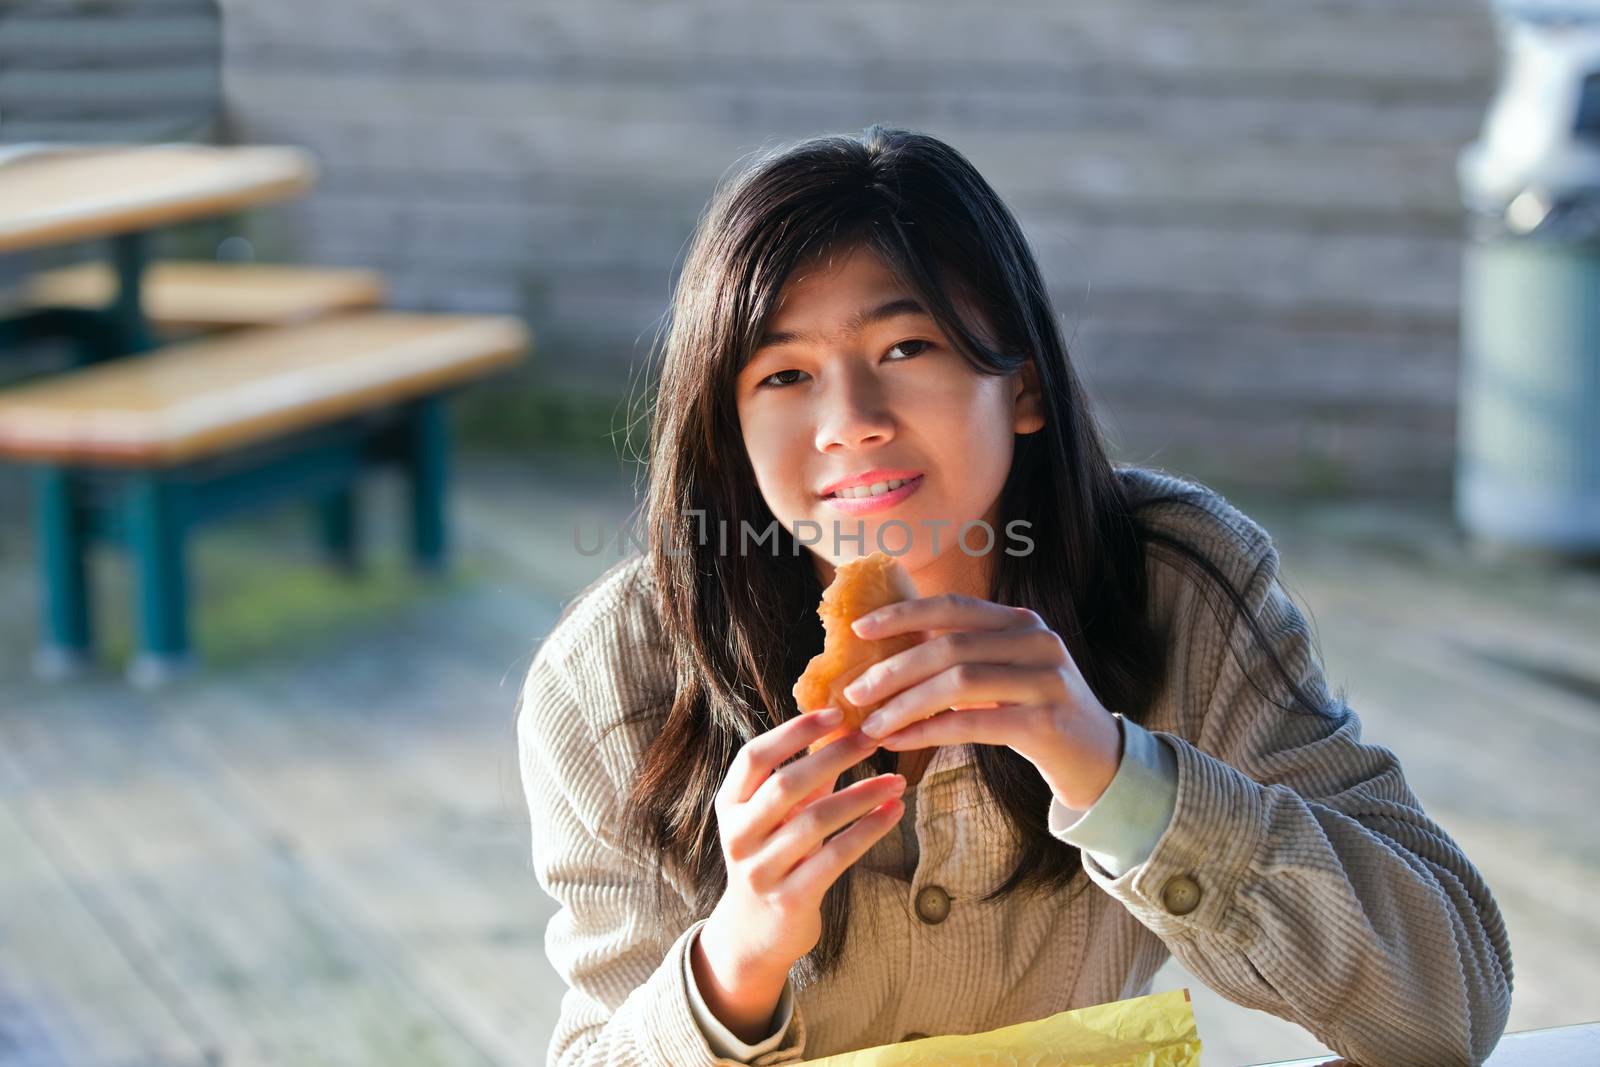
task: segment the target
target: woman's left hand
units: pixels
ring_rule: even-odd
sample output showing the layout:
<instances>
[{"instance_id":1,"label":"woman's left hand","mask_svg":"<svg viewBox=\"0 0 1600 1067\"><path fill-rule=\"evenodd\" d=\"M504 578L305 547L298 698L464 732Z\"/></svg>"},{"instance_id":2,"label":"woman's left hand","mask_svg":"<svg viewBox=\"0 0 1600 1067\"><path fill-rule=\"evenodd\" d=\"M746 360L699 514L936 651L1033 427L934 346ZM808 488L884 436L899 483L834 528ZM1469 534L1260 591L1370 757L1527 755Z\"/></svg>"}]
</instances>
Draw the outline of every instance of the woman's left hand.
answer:
<instances>
[{"instance_id":1,"label":"woman's left hand","mask_svg":"<svg viewBox=\"0 0 1600 1067\"><path fill-rule=\"evenodd\" d=\"M954 593L897 602L865 615L853 624L857 636L876 639L907 632L928 631L936 635L871 667L843 690L846 697L859 705L887 699L865 722L862 729L890 750L911 750L966 743L1007 745L1032 762L1064 805L1077 811L1089 808L1107 788L1120 765L1121 743L1119 724L1091 691L1060 637L1033 611Z\"/></svg>"}]
</instances>

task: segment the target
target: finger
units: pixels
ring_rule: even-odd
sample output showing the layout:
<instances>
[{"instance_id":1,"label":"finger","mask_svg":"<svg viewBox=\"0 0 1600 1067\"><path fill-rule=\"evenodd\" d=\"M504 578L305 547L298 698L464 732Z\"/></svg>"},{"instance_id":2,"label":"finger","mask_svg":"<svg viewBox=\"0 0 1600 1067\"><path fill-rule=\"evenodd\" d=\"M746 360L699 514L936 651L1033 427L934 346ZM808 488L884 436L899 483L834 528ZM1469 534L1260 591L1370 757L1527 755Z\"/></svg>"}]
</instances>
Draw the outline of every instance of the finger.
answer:
<instances>
[{"instance_id":1,"label":"finger","mask_svg":"<svg viewBox=\"0 0 1600 1067\"><path fill-rule=\"evenodd\" d=\"M904 812L904 801L896 797L877 806L846 829L838 833L797 866L785 879L796 891L819 899L844 870L866 853L880 838L894 826Z\"/></svg>"},{"instance_id":2,"label":"finger","mask_svg":"<svg viewBox=\"0 0 1600 1067\"><path fill-rule=\"evenodd\" d=\"M876 741L853 731L849 737L814 754L803 757L773 773L760 785L747 803L744 829L745 845L759 847L801 802L824 785L835 781L843 771L860 762L876 749Z\"/></svg>"},{"instance_id":3,"label":"finger","mask_svg":"<svg viewBox=\"0 0 1600 1067\"><path fill-rule=\"evenodd\" d=\"M830 720L824 713L839 709L817 709L797 716L747 742L739 751L730 765L724 785L731 800L736 803L745 803L779 765L820 737L837 728L843 717Z\"/></svg>"},{"instance_id":4,"label":"finger","mask_svg":"<svg viewBox=\"0 0 1600 1067\"><path fill-rule=\"evenodd\" d=\"M819 850L830 836L880 805L903 794L906 782L903 776L891 773L862 780L808 808L775 833L756 857L756 862L772 874L775 881L785 875L805 859Z\"/></svg>"},{"instance_id":5,"label":"finger","mask_svg":"<svg viewBox=\"0 0 1600 1067\"><path fill-rule=\"evenodd\" d=\"M884 701L907 688L926 680L959 662L1011 663L1032 666L1054 666L1060 663L1061 644L1052 631L1006 629L993 631L971 630L950 631L893 655L870 667L844 689L843 694L850 702L862 707Z\"/></svg>"},{"instance_id":6,"label":"finger","mask_svg":"<svg viewBox=\"0 0 1600 1067\"><path fill-rule=\"evenodd\" d=\"M1041 712L1042 708L1026 706L1006 706L997 708L947 710L912 724L883 738L881 742L883 748L893 751L910 751L943 746L971 743L1007 746L1020 751L1026 748L1030 730L1035 726L1029 721Z\"/></svg>"},{"instance_id":7,"label":"finger","mask_svg":"<svg viewBox=\"0 0 1600 1067\"><path fill-rule=\"evenodd\" d=\"M920 630L983 629L990 630L1032 625L1039 617L1027 609L1011 607L980 598L951 593L911 599L893 603L869 612L853 622L851 627L859 637L880 638L894 634Z\"/></svg>"},{"instance_id":8,"label":"finger","mask_svg":"<svg viewBox=\"0 0 1600 1067\"><path fill-rule=\"evenodd\" d=\"M834 792L837 786L838 775L834 775L824 785L819 787L795 805L783 819L781 824L786 824L793 820L799 813L818 801Z\"/></svg>"},{"instance_id":9,"label":"finger","mask_svg":"<svg viewBox=\"0 0 1600 1067\"><path fill-rule=\"evenodd\" d=\"M959 705L988 704L1058 704L1067 697L1059 669L1026 667L1009 664L961 662L885 701L863 724L862 730L871 736L882 738L911 724Z\"/></svg>"},{"instance_id":10,"label":"finger","mask_svg":"<svg viewBox=\"0 0 1600 1067\"><path fill-rule=\"evenodd\" d=\"M830 745L849 736L855 732L853 727L846 725L841 726L811 743L808 747L808 754L813 754Z\"/></svg>"}]
</instances>

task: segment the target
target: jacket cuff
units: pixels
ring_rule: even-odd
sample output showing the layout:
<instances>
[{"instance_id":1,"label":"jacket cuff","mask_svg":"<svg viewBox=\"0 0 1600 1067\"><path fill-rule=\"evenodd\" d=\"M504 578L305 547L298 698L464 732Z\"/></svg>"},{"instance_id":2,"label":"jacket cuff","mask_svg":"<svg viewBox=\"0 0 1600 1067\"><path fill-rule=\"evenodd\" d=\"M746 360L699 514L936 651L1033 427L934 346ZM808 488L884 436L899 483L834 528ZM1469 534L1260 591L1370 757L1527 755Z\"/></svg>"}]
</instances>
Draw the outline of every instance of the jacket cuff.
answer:
<instances>
[{"instance_id":1,"label":"jacket cuff","mask_svg":"<svg viewBox=\"0 0 1600 1067\"><path fill-rule=\"evenodd\" d=\"M655 1062L667 1064L700 1064L739 1065L747 1062L721 1055L713 1050L695 1018L689 990L689 948L706 918L695 922L674 941L664 959L641 989L645 1005L644 1038L651 1048ZM747 1061L754 1067L774 1067L779 1064L797 1063L803 1059L805 1030L802 1014L796 1009L779 1047Z\"/></svg>"},{"instance_id":2,"label":"jacket cuff","mask_svg":"<svg viewBox=\"0 0 1600 1067\"><path fill-rule=\"evenodd\" d=\"M700 928L705 924L703 920L696 923L691 933L684 956L684 972L694 1016L712 1050L719 1056L748 1063L758 1056L776 1049L781 1045L793 1015L793 980L786 979L780 999L776 1007L770 1036L755 1044L747 1044L731 1032L708 1008L695 980L692 963L692 950Z\"/></svg>"},{"instance_id":3,"label":"jacket cuff","mask_svg":"<svg viewBox=\"0 0 1600 1067\"><path fill-rule=\"evenodd\" d=\"M1232 927L1238 890L1265 835L1266 788L1175 734L1157 731L1152 735L1169 746L1177 766L1177 791L1171 820L1142 864L1117 876L1089 857L1084 865L1087 876L1123 905L1145 926L1161 937L1189 937L1198 932L1226 935Z\"/></svg>"},{"instance_id":4,"label":"jacket cuff","mask_svg":"<svg viewBox=\"0 0 1600 1067\"><path fill-rule=\"evenodd\" d=\"M1072 809L1053 796L1048 817L1049 831L1058 838L1082 849L1114 877L1119 877L1146 860L1169 824L1175 809L1178 777L1176 758L1171 749L1142 727L1117 714L1122 736L1122 753L1118 771L1099 799L1086 810Z\"/></svg>"}]
</instances>

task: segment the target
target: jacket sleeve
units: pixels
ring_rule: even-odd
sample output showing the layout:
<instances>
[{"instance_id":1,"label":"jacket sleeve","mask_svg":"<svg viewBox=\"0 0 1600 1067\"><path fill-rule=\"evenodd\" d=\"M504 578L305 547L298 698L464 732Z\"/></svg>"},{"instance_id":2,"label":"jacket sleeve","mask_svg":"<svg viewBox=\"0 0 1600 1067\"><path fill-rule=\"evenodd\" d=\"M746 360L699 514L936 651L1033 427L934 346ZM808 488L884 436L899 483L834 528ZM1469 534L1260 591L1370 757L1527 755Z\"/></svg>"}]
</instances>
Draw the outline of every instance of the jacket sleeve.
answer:
<instances>
[{"instance_id":1,"label":"jacket sleeve","mask_svg":"<svg viewBox=\"0 0 1600 1067\"><path fill-rule=\"evenodd\" d=\"M1246 603L1291 674L1322 704L1324 715L1287 712L1290 692L1239 615L1207 649L1197 645L1189 653L1220 661L1199 683L1200 716L1187 710L1185 736L1156 731L1177 757L1178 788L1171 822L1144 863L1116 877L1086 857L1085 871L1163 941L1184 965L1227 999L1298 1023L1339 1054L1362 1063L1463 1064L1482 1062L1500 1038L1509 1013L1512 966L1505 925L1486 883L1457 845L1421 808L1393 751L1360 741L1360 721L1344 701L1329 697L1305 622L1279 582L1277 549L1269 543L1244 588Z\"/></svg>"},{"instance_id":2,"label":"jacket sleeve","mask_svg":"<svg viewBox=\"0 0 1600 1067\"><path fill-rule=\"evenodd\" d=\"M550 655L548 643L536 656L525 682L517 726L520 771L530 817L533 868L539 885L559 906L545 928L545 955L566 985L547 1057L549 1067L658 1067L663 1064L697 1067L745 1062L716 1056L693 1015L686 978L688 946L705 919L678 928L664 920L657 907L651 866L622 844L620 817L622 796L604 764L572 676ZM781 1045L747 1062L763 1067L802 1060L805 1024L796 1005ZM681 900L669 886L668 901Z\"/></svg>"},{"instance_id":3,"label":"jacket sleeve","mask_svg":"<svg viewBox=\"0 0 1600 1067\"><path fill-rule=\"evenodd\" d=\"M793 979L787 979L774 1014L770 1035L753 1044L744 1042L717 1019L705 1002L696 982L687 952L685 958L685 978L688 985L692 1012L709 1045L718 1056L747 1064L763 1053L781 1047L793 1014Z\"/></svg>"},{"instance_id":4,"label":"jacket sleeve","mask_svg":"<svg viewBox=\"0 0 1600 1067\"><path fill-rule=\"evenodd\" d=\"M1047 814L1047 826L1052 835L1089 853L1113 878L1122 875L1147 859L1169 824L1176 801L1177 765L1172 750L1144 728L1116 713L1122 745L1119 769L1102 795L1089 808L1081 811L1068 807L1053 795Z\"/></svg>"}]
</instances>

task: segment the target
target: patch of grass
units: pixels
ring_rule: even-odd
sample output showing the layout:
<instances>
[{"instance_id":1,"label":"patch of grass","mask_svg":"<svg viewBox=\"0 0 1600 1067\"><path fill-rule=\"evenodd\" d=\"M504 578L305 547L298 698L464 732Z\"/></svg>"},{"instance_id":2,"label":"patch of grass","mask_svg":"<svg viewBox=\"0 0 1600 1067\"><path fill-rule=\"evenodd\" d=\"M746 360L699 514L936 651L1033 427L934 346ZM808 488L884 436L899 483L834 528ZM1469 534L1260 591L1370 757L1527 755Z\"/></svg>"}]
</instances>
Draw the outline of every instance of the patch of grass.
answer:
<instances>
[{"instance_id":1,"label":"patch of grass","mask_svg":"<svg viewBox=\"0 0 1600 1067\"><path fill-rule=\"evenodd\" d=\"M189 628L194 655L208 669L226 669L321 647L355 635L368 634L432 600L474 587L488 576L480 562L469 558L453 558L442 575L416 573L404 552L384 546L368 546L363 553L364 570L348 577L306 553L293 554L266 542L262 536L213 536L191 545ZM133 656L137 639L134 600L126 561L114 556L103 563L104 581L97 580L96 611L101 653L113 663L124 664Z\"/></svg>"},{"instance_id":2,"label":"patch of grass","mask_svg":"<svg viewBox=\"0 0 1600 1067\"><path fill-rule=\"evenodd\" d=\"M1352 489L1350 477L1346 464L1334 454L1306 446L1300 453L1295 487L1298 494L1315 498L1336 498L1348 495Z\"/></svg>"},{"instance_id":3,"label":"patch of grass","mask_svg":"<svg viewBox=\"0 0 1600 1067\"><path fill-rule=\"evenodd\" d=\"M325 645L345 636L372 631L425 602L470 588L485 576L481 569L469 561L456 561L442 576L419 575L401 555L369 552L366 570L350 578L318 564L283 566L248 575L231 574L227 589L198 607L195 642L203 661L217 667L239 665L286 651Z\"/></svg>"},{"instance_id":4,"label":"patch of grass","mask_svg":"<svg viewBox=\"0 0 1600 1067\"><path fill-rule=\"evenodd\" d=\"M452 400L453 425L459 442L468 447L511 451L542 447L612 456L623 452L630 414L624 391L612 394L566 386L552 386L529 374L512 375L465 391ZM641 422L633 431L636 450L642 451L647 427Z\"/></svg>"}]
</instances>

